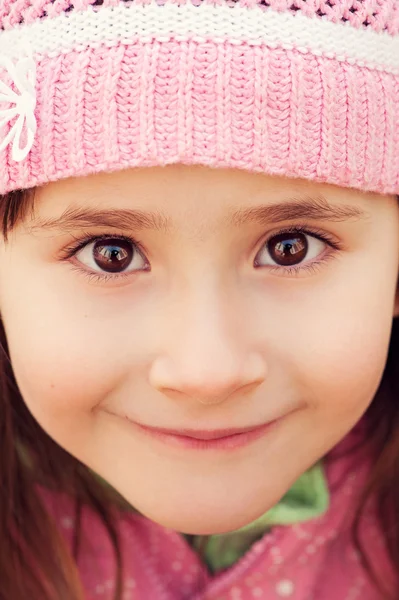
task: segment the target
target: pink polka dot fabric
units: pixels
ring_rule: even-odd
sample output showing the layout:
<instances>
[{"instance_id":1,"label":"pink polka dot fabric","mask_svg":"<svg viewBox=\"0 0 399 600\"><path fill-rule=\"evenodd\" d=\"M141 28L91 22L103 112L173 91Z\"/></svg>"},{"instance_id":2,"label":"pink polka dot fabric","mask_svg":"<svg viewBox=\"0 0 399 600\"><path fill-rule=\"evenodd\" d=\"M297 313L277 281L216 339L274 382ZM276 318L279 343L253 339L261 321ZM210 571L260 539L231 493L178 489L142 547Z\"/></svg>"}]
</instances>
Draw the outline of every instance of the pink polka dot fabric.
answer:
<instances>
[{"instance_id":1,"label":"pink polka dot fabric","mask_svg":"<svg viewBox=\"0 0 399 600\"><path fill-rule=\"evenodd\" d=\"M253 600L257 598L268 600L287 598L294 600L381 600L381 596L362 566L359 555L352 544L350 530L358 496L369 472L370 460L366 455L345 453L364 433L361 421L353 430L330 454L326 464L326 473L331 494L330 507L324 515L302 523L289 526L276 526L260 540L254 543L247 553L232 567L213 576L209 574L197 555L178 532L163 527L140 515L129 513L121 514L119 525L122 540L125 569L125 586L123 600ZM115 582L111 547L102 526L90 513L86 512L83 523L85 539L79 567L87 594L87 600L111 600ZM363 515L362 539L377 572L388 589L397 590L398 586L385 550L383 537L377 525L372 506ZM72 511L69 501L46 493L45 498L50 511L54 514L65 539L70 543L73 523Z\"/></svg>"},{"instance_id":2,"label":"pink polka dot fabric","mask_svg":"<svg viewBox=\"0 0 399 600\"><path fill-rule=\"evenodd\" d=\"M0 193L36 186L57 179L137 166L165 165L178 162L248 170L313 180L382 193L399 193L399 2L393 0L7 0L0 3Z\"/></svg>"}]
</instances>

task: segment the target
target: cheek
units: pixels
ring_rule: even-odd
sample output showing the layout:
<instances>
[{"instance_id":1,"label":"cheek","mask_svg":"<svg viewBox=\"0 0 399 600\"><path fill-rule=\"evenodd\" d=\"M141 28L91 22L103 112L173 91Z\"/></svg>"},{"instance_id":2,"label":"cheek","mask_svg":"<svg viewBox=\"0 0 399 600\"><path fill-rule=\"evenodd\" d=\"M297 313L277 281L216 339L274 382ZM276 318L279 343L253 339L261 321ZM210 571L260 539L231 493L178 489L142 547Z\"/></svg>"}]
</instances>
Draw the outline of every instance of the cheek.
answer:
<instances>
[{"instance_id":1,"label":"cheek","mask_svg":"<svg viewBox=\"0 0 399 600\"><path fill-rule=\"evenodd\" d=\"M148 357L154 342L152 336L156 335L149 327L153 310L149 307L140 313L131 298L117 298L113 295L99 295L98 290L85 288L80 280L65 282L65 278L48 275L49 267L25 269L25 277L21 285L21 268L16 258L15 263L3 260L0 253L0 280L8 282L0 290L0 304L13 368L20 391L30 412L51 437L68 449L85 443L96 424L96 407L108 400L112 402L128 389L129 397L134 399L136 390L148 365ZM25 300L29 289L29 303Z\"/></svg>"},{"instance_id":2,"label":"cheek","mask_svg":"<svg viewBox=\"0 0 399 600\"><path fill-rule=\"evenodd\" d=\"M317 348L310 343L306 351L307 363L313 366L312 373L308 373L306 377L306 387L311 392L307 398L309 405L326 412L341 415L345 413L358 415L365 410L375 395L383 373L389 342L389 328L363 327L355 319L351 319L343 329L337 330L332 323L321 336ZM316 331L313 337L317 337Z\"/></svg>"},{"instance_id":3,"label":"cheek","mask_svg":"<svg viewBox=\"0 0 399 600\"><path fill-rule=\"evenodd\" d=\"M290 315L288 319L293 318L297 340L305 340L298 355L292 357L293 369L301 370L297 377L302 384L310 406L330 416L336 415L342 418L346 413L349 418L359 418L374 397L381 380L386 361L391 331L396 274L378 281L378 277L369 279L355 274L360 272L356 270L354 277L345 279L330 292L327 288L307 303L306 315L301 318Z\"/></svg>"},{"instance_id":4,"label":"cheek","mask_svg":"<svg viewBox=\"0 0 399 600\"><path fill-rule=\"evenodd\" d=\"M116 392L126 374L127 362L129 358L130 366L134 365L134 358L129 353L120 328L110 319L107 324L87 317L59 302L40 303L37 295L29 310L21 303L18 307L14 302L12 310L6 310L4 317L11 360L18 385L29 410L47 432L61 442L89 425L93 415L92 410L109 395Z\"/></svg>"},{"instance_id":5,"label":"cheek","mask_svg":"<svg viewBox=\"0 0 399 600\"><path fill-rule=\"evenodd\" d=\"M117 373L109 372L105 365L100 378L97 366L101 362L98 350L89 353L83 346L82 340L72 342L69 331L57 339L44 336L33 344L30 351L18 337L13 336L10 329L9 342L11 360L18 385L22 395L29 409L45 430L51 435L57 437L59 431L73 431L76 426L83 426L90 417L90 412L117 383ZM32 330L33 336L39 332Z\"/></svg>"}]
</instances>

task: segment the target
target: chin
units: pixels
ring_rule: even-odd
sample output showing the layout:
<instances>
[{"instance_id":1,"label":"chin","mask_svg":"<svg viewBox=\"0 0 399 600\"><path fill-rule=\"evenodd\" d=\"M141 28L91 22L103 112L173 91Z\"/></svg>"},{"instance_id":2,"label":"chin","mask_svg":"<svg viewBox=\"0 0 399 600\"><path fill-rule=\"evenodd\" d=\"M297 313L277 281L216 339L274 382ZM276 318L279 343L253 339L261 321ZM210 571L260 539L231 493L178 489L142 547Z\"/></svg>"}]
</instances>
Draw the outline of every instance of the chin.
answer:
<instances>
[{"instance_id":1,"label":"chin","mask_svg":"<svg viewBox=\"0 0 399 600\"><path fill-rule=\"evenodd\" d=\"M162 526L182 533L194 535L212 535L230 532L238 529L248 524L260 516L265 512L263 509L254 513L246 512L245 513L241 510L226 511L226 507L222 507L218 510L212 509L202 509L193 506L191 510L183 509L181 511L159 512L161 511L151 512L140 510L148 518Z\"/></svg>"}]
</instances>

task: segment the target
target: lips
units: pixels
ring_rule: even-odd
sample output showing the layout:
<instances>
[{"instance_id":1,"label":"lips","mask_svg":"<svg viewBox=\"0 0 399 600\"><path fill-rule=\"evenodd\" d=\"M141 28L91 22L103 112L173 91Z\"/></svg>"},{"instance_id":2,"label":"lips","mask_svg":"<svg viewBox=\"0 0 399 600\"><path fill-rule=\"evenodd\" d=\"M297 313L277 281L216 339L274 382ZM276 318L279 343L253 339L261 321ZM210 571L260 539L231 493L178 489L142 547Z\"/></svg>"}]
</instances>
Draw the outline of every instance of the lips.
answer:
<instances>
[{"instance_id":1,"label":"lips","mask_svg":"<svg viewBox=\"0 0 399 600\"><path fill-rule=\"evenodd\" d=\"M136 422L131 422L135 428L142 431L144 435L148 436L159 442L172 446L183 448L194 451L233 451L245 446L264 436L269 430L273 429L277 421L273 421L260 425L256 425L243 428L216 429L210 430L188 429L170 429L151 427L139 424Z\"/></svg>"},{"instance_id":2,"label":"lips","mask_svg":"<svg viewBox=\"0 0 399 600\"><path fill-rule=\"evenodd\" d=\"M106 409L102 409L107 413L111 415L118 420L123 421L134 431L139 432L159 443L195 451L203 450L212 451L232 451L248 445L272 431L280 422L282 418L278 416L274 419L261 424L256 424L238 428L192 429L184 428L180 429L156 427L143 424L131 418L127 415L118 414Z\"/></svg>"},{"instance_id":3,"label":"lips","mask_svg":"<svg viewBox=\"0 0 399 600\"><path fill-rule=\"evenodd\" d=\"M249 426L244 428L224 429L205 430L183 429L168 429L146 426L141 424L137 424L143 429L150 430L154 433L156 433L200 440L214 440L226 438L237 435L258 430L264 427L268 423L262 423L264 424Z\"/></svg>"}]
</instances>

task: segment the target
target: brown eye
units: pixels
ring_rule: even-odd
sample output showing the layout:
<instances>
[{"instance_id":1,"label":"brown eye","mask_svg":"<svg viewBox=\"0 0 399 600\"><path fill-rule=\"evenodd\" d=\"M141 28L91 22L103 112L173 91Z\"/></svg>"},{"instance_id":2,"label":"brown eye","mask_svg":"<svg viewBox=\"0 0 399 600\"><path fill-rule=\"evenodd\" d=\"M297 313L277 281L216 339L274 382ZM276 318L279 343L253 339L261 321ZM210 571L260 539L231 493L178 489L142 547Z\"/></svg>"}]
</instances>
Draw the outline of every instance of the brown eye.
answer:
<instances>
[{"instance_id":1,"label":"brown eye","mask_svg":"<svg viewBox=\"0 0 399 600\"><path fill-rule=\"evenodd\" d=\"M297 233L291 234L287 232L275 236L269 240L267 245L271 257L278 265L285 266L289 266L297 264L304 260L308 251L308 244L306 236L302 233Z\"/></svg>"},{"instance_id":2,"label":"brown eye","mask_svg":"<svg viewBox=\"0 0 399 600\"><path fill-rule=\"evenodd\" d=\"M134 252L131 244L125 240L117 239L110 239L95 242L93 249L93 258L96 264L101 270L112 273L124 271L128 267L132 260Z\"/></svg>"},{"instance_id":3,"label":"brown eye","mask_svg":"<svg viewBox=\"0 0 399 600\"><path fill-rule=\"evenodd\" d=\"M310 261L317 258L329 244L314 235L300 231L291 231L287 230L270 237L268 241L264 244L261 251L257 256L255 260L255 266L277 266L282 268L304 264L305 265Z\"/></svg>"},{"instance_id":4,"label":"brown eye","mask_svg":"<svg viewBox=\"0 0 399 600\"><path fill-rule=\"evenodd\" d=\"M138 251L134 242L121 238L103 238L86 244L76 255L77 260L92 271L117 274L126 271L142 270L147 268L147 263L139 251Z\"/></svg>"}]
</instances>

